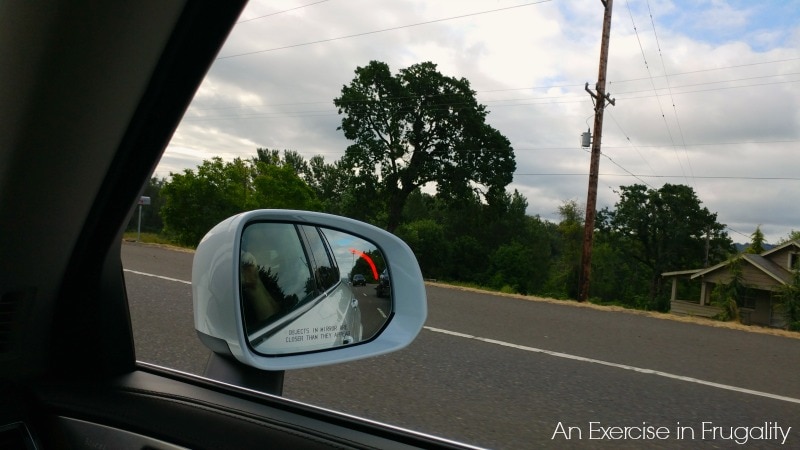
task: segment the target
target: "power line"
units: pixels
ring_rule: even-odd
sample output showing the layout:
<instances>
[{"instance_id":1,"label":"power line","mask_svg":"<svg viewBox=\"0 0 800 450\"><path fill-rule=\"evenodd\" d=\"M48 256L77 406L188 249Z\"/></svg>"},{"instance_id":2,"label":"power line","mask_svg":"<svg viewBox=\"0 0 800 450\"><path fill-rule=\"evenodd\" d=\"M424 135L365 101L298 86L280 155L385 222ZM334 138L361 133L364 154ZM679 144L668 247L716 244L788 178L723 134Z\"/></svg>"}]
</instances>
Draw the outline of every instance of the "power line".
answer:
<instances>
[{"instance_id":1,"label":"power line","mask_svg":"<svg viewBox=\"0 0 800 450\"><path fill-rule=\"evenodd\" d=\"M749 67L759 65L775 64L779 63L796 61L800 60L800 57L796 58L791 58L778 60L758 62L711 68L701 69L691 71L679 72L657 76L655 77L658 78L672 76L677 76L693 74L697 73L732 69L736 68ZM649 78L639 78L610 82L610 84L615 84L639 81L650 79Z\"/></svg>"},{"instance_id":2,"label":"power line","mask_svg":"<svg viewBox=\"0 0 800 450\"><path fill-rule=\"evenodd\" d=\"M296 10L312 6L329 1L331 0L320 0L313 3L308 4L268 14L248 19L241 20L235 23L237 25L277 15Z\"/></svg>"},{"instance_id":3,"label":"power line","mask_svg":"<svg viewBox=\"0 0 800 450\"><path fill-rule=\"evenodd\" d=\"M627 141L636 151L639 156L652 172L655 172L649 162L642 154L639 148L635 145L633 143L629 136L621 126L616 119L613 114L609 110L609 114L614 122L620 130L625 137ZM605 147L608 149L609 147Z\"/></svg>"},{"instance_id":4,"label":"power line","mask_svg":"<svg viewBox=\"0 0 800 450\"><path fill-rule=\"evenodd\" d=\"M526 97L481 101L485 106L500 107L542 105L586 102L590 100L572 95L558 95L560 96L537 97ZM331 105L331 101L308 101L306 102L278 103L269 103L254 105L224 106L214 107L191 107L191 111L203 111L226 110L245 108L283 107L310 105ZM791 75L800 75L800 72L780 75L772 75L696 83L672 86L672 89L689 87L704 86L716 84L786 76ZM735 89L787 83L799 83L800 79L794 80L778 81L738 86L729 86L670 93L673 95L731 89ZM652 93L652 89L642 90L615 92L616 99L628 100L656 97L660 94L643 95L632 97L619 97L631 94L646 93ZM550 87L540 86L542 87L520 88L497 90L491 90L473 91L477 94L489 92L511 91L535 89L545 89ZM391 100L414 98L411 96L387 98ZM580 85L564 85L551 87L584 87ZM500 102L532 102L538 103L524 103L502 104ZM559 101L553 100L566 99Z\"/></svg>"},{"instance_id":5,"label":"power line","mask_svg":"<svg viewBox=\"0 0 800 450\"><path fill-rule=\"evenodd\" d=\"M218 60L227 59L288 49L330 42L376 34L392 31L437 23L503 11L549 2L553 0L541 0L530 3L472 13L465 14L416 23L358 33L313 41L254 51L222 56L215 58Z\"/></svg>"},{"instance_id":6,"label":"power line","mask_svg":"<svg viewBox=\"0 0 800 450\"><path fill-rule=\"evenodd\" d=\"M795 140L781 140L759 141L728 142L710 143L690 143L684 144L688 147L709 146L723 146L746 145L784 144L795 143L799 143L800 139ZM522 148L515 148L515 151L540 151L563 150L575 150L575 147L524 147ZM639 148L660 148L669 147L669 145L638 145ZM604 145L604 148L609 149L624 149L624 146L614 146Z\"/></svg>"},{"instance_id":7,"label":"power line","mask_svg":"<svg viewBox=\"0 0 800 450\"><path fill-rule=\"evenodd\" d=\"M668 136L674 147L675 142L669 125L667 121L663 106L661 102L661 98L656 88L649 65L646 58L644 49L639 38L638 30L631 10L629 2L626 2L627 7L634 31L636 35L640 50L643 57L645 68L648 74L652 90L655 95L662 120ZM686 178L684 168L676 149L676 158L682 173L684 173L684 177L688 183L688 178ZM661 53L660 46L656 33L656 44L660 55ZM655 35L655 26L653 23L653 30ZM650 14L652 24L652 13L651 16ZM648 10L649 8L649 1L648 3Z\"/></svg>"},{"instance_id":8,"label":"power line","mask_svg":"<svg viewBox=\"0 0 800 450\"><path fill-rule=\"evenodd\" d=\"M696 179L723 180L750 181L800 181L800 177L777 177L755 176L695 176ZM610 177L619 177L636 178L653 188L640 178L654 178L658 179L679 178L685 178L683 174L667 175L641 174L632 173L618 164L613 163L628 173L600 173L599 176ZM588 173L543 173L514 173L514 176L572 176L587 177Z\"/></svg>"},{"instance_id":9,"label":"power line","mask_svg":"<svg viewBox=\"0 0 800 450\"><path fill-rule=\"evenodd\" d=\"M685 143L685 140L681 124L670 85L669 78L665 78L668 89L669 97L672 104L674 114L680 137L681 144ZM666 73L666 67L659 39L657 34L654 20L650 6L649 0L648 0L647 5L651 23L653 30L659 55L664 72ZM693 177L694 175L687 148L683 145L682 145L689 169L689 173ZM680 163L680 158L678 155L678 159ZM653 86L655 88L654 83Z\"/></svg>"},{"instance_id":10,"label":"power line","mask_svg":"<svg viewBox=\"0 0 800 450\"><path fill-rule=\"evenodd\" d=\"M747 81L757 79L780 77L784 77L790 75L800 75L800 73L788 73L790 74L770 75L755 77L749 77L737 79L704 82L673 86L670 88L660 88L660 89L683 88L710 85L724 83L730 83L740 81ZM728 86L699 90L686 91L677 93L680 94L709 91L718 90L743 88L778 84L795 83L800 81L800 80L783 80L781 81L777 81L736 86ZM649 89L649 90L626 91L620 92L615 92L616 95L620 95L633 94L653 91ZM642 97L634 97L637 98L644 98Z\"/></svg>"},{"instance_id":11,"label":"power line","mask_svg":"<svg viewBox=\"0 0 800 450\"><path fill-rule=\"evenodd\" d=\"M633 177L651 188L655 189L655 187L645 181L639 176L638 175L631 172L621 165L615 161L609 156L605 153L603 152L602 151L601 156L603 156L607 159L612 163L627 173L628 175Z\"/></svg>"}]
</instances>

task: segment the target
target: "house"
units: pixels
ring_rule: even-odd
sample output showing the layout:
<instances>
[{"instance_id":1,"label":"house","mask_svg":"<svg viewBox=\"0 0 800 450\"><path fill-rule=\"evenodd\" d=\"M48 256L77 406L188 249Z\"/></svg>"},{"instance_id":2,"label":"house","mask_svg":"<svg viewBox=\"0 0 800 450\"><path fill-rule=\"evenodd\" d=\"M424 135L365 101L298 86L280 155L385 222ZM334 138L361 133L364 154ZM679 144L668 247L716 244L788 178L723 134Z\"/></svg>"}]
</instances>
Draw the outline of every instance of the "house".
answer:
<instances>
[{"instance_id":1,"label":"house","mask_svg":"<svg viewBox=\"0 0 800 450\"><path fill-rule=\"evenodd\" d=\"M672 279L671 312L676 314L712 317L720 312L720 308L711 304L711 293L715 285L729 283L732 277L730 267L731 261L739 261L744 285L748 288L744 298L739 300L740 315L743 323L779 327L784 326L784 320L776 307L778 303L775 296L780 287L792 283L792 269L800 269L800 241L796 240L788 242L759 254L741 253L731 260L706 268L662 273L663 278ZM691 283L700 282L700 294L698 300L683 300L677 298L679 280L687 280Z\"/></svg>"}]
</instances>

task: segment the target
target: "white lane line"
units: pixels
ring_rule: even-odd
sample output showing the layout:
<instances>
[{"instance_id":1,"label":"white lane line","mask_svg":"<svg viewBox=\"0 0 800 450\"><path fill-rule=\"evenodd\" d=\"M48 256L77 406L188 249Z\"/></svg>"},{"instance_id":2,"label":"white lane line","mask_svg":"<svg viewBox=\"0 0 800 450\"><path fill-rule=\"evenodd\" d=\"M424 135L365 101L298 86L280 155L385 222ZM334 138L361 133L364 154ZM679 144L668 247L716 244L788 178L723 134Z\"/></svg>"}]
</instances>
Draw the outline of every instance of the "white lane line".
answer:
<instances>
[{"instance_id":1,"label":"white lane line","mask_svg":"<svg viewBox=\"0 0 800 450\"><path fill-rule=\"evenodd\" d=\"M123 269L124 272L128 272L134 274L152 277L175 282L191 285L191 281L188 281L167 277L153 274L126 269Z\"/></svg>"},{"instance_id":2,"label":"white lane line","mask_svg":"<svg viewBox=\"0 0 800 450\"><path fill-rule=\"evenodd\" d=\"M642 368L573 355L565 353L514 344L502 341L441 329L425 326L425 329L430 331L484 342L530 352L541 353L556 357L597 364L628 370L640 373L656 375L672 379L748 394L794 403L800 404L800 399L768 393L689 377L669 373L656 370Z\"/></svg>"},{"instance_id":3,"label":"white lane line","mask_svg":"<svg viewBox=\"0 0 800 450\"><path fill-rule=\"evenodd\" d=\"M800 399L747 389L669 373L655 370L615 363L558 352L515 344L497 340L475 336L463 333L425 326L424 328L430 331L507 347L530 352L546 354L551 356L613 367L640 373L656 375L672 379L753 395L794 403L800 404ZM183 280L126 269L125 272L191 285L190 281ZM385 313L378 307L379 312L386 318Z\"/></svg>"},{"instance_id":4,"label":"white lane line","mask_svg":"<svg viewBox=\"0 0 800 450\"><path fill-rule=\"evenodd\" d=\"M377 310L381 315L385 320L387 317L387 315L383 312L381 308L376 308Z\"/></svg>"}]
</instances>

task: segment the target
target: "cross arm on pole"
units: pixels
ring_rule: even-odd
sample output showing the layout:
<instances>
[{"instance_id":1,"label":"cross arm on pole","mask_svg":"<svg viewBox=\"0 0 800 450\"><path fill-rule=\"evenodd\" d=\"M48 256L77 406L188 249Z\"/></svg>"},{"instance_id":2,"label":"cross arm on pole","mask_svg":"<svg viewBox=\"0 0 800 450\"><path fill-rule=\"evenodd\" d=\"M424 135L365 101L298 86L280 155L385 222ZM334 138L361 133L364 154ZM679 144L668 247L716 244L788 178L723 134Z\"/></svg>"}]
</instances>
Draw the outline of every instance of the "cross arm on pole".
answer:
<instances>
[{"instance_id":1,"label":"cross arm on pole","mask_svg":"<svg viewBox=\"0 0 800 450\"><path fill-rule=\"evenodd\" d=\"M596 100L598 99L597 94L596 94L590 89L589 88L589 84L587 81L585 85L585 90ZM609 93L606 93L604 97L610 104L615 106L615 99L611 98Z\"/></svg>"}]
</instances>

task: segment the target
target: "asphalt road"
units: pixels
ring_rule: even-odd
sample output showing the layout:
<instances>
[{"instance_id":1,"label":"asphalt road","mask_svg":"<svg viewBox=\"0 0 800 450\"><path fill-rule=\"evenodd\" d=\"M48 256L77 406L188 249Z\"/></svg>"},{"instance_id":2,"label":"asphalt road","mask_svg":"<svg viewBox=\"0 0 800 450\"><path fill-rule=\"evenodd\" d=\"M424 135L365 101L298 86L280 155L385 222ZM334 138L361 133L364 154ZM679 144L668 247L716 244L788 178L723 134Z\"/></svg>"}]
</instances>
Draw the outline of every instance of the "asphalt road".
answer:
<instances>
[{"instance_id":1,"label":"asphalt road","mask_svg":"<svg viewBox=\"0 0 800 450\"><path fill-rule=\"evenodd\" d=\"M800 340L582 307L569 303L537 302L428 285L429 316L424 330L407 349L388 355L346 364L286 372L284 396L312 404L484 447L503 449L537 448L800 448ZM209 353L196 338L192 321L190 279L192 254L136 244L124 244L122 253L138 359L201 375Z\"/></svg>"},{"instance_id":2,"label":"asphalt road","mask_svg":"<svg viewBox=\"0 0 800 450\"><path fill-rule=\"evenodd\" d=\"M391 312L391 300L387 298L383 298L378 296L374 285L369 284L366 286L353 286L352 290L354 294L359 301L359 308L361 312L361 317L363 329L362 331L364 340L372 338L385 324L389 313Z\"/></svg>"}]
</instances>

